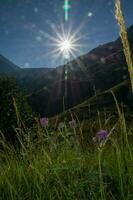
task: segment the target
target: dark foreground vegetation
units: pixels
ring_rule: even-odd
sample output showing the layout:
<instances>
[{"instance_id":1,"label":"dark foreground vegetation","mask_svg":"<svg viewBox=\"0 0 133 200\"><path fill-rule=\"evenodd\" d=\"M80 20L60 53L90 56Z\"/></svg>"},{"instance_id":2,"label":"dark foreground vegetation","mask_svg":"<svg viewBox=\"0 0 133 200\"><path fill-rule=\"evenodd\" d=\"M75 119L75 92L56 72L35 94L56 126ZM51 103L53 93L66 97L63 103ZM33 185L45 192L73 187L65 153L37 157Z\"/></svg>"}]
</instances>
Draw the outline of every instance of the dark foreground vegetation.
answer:
<instances>
[{"instance_id":1,"label":"dark foreground vegetation","mask_svg":"<svg viewBox=\"0 0 133 200\"><path fill-rule=\"evenodd\" d=\"M1 102L2 107L5 111L6 115L2 112L1 120L3 119L0 124L1 128L0 147L0 199L3 200L35 199L42 200L62 199L73 200L81 200L94 199L98 200L111 199L119 199L128 200L133 199L133 145L132 141L133 137L133 127L132 123L133 115L130 111L123 113L123 107L119 105L113 93L112 94L115 104L110 110L106 109L102 109L96 113L90 118L84 119L79 118L78 114L70 111L67 119L65 112L59 120L59 117L47 120L33 117L31 110L26 101L17 90L14 81L8 81L8 84L4 84L7 79L2 79L1 85L2 85L1 89L6 86L6 94L9 93L8 96L3 94L4 99ZM102 135L102 137L97 135L97 132L104 129L107 134L106 137ZM13 92L14 98L11 98L8 88ZM1 129L5 123L5 129ZM14 121L10 122L12 118ZM10 111L8 115L8 109Z\"/></svg>"}]
</instances>

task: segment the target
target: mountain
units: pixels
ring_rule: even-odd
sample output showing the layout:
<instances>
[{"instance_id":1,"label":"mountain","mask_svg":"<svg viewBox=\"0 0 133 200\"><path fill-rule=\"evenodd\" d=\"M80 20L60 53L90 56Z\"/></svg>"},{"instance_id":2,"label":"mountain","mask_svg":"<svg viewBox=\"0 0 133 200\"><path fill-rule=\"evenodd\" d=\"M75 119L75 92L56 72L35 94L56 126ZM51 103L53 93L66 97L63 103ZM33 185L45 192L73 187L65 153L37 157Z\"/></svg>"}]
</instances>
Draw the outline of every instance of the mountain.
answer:
<instances>
[{"instance_id":1,"label":"mountain","mask_svg":"<svg viewBox=\"0 0 133 200\"><path fill-rule=\"evenodd\" d=\"M65 87L64 72L64 68L67 67L69 73L67 83L68 93L67 98L65 101L68 108L81 102L89 97L93 96L95 93L99 93L109 89L129 78L129 75L125 58L122 45L120 38L116 39L118 40L102 45L101 45L86 54L81 56L74 60L70 62L65 66L61 66L55 69L54 72L55 76L53 76L49 73L53 78L51 83L46 85L43 88L29 97L30 104L34 107L36 112L41 113L42 115L46 114L50 115L51 113L54 114L59 113L63 108L63 96L65 96ZM133 26L128 29L128 35L132 52L133 50ZM121 92L120 96L126 101L125 99L128 95L125 97L123 97L124 94L128 94L129 89L128 86L122 86Z\"/></svg>"},{"instance_id":2,"label":"mountain","mask_svg":"<svg viewBox=\"0 0 133 200\"><path fill-rule=\"evenodd\" d=\"M32 107L35 112L42 115L46 115L50 116L58 113L63 110L63 103L65 100L65 106L68 108L77 104L90 97L94 95L94 93L98 93L113 87L114 86L129 78L128 70L123 51L122 44L120 38L116 39L118 40L102 45L100 45L96 48L92 50L88 53L77 58L68 63L64 66L60 66L53 69L49 68L31 69L21 69L19 68L3 57L1 55L0 66L0 73L9 74L14 74L23 88L26 90L28 100ZM127 30L131 49L133 52L133 25ZM66 67L68 72L68 78L66 81L64 76ZM66 91L67 87L67 96L65 95ZM5 68L2 67L5 66Z\"/></svg>"},{"instance_id":3,"label":"mountain","mask_svg":"<svg viewBox=\"0 0 133 200\"><path fill-rule=\"evenodd\" d=\"M2 75L6 74L4 75L15 75L15 74L20 72L22 70L20 68L6 58L4 56L0 55L0 74Z\"/></svg>"},{"instance_id":4,"label":"mountain","mask_svg":"<svg viewBox=\"0 0 133 200\"><path fill-rule=\"evenodd\" d=\"M47 83L46 77L47 79L47 73L53 70L54 69L48 68L21 68L16 65L9 60L5 57L1 55L0 56L0 75L4 75L13 76L17 79L19 83L26 91L30 93L30 92L37 91L43 86L46 81Z\"/></svg>"},{"instance_id":5,"label":"mountain","mask_svg":"<svg viewBox=\"0 0 133 200\"><path fill-rule=\"evenodd\" d=\"M48 74L54 70L51 68L25 68L27 69L22 69L22 71L17 78L24 89L29 93L31 93L36 92L44 87L44 85L48 84L50 80L51 81L52 81L52 77L48 76L50 75Z\"/></svg>"}]
</instances>

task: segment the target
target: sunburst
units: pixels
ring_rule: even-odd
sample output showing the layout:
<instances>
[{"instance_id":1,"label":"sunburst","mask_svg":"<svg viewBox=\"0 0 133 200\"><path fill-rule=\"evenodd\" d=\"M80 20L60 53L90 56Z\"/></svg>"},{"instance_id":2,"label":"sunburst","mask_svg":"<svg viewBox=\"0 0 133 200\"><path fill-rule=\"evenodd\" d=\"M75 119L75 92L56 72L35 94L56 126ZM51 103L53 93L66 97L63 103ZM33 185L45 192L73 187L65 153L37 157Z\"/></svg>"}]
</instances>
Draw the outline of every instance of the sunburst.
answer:
<instances>
[{"instance_id":1,"label":"sunburst","mask_svg":"<svg viewBox=\"0 0 133 200\"><path fill-rule=\"evenodd\" d=\"M56 58L56 59L61 61L61 63L62 63L66 62L62 60L64 60L69 61L77 57L77 56L82 54L82 49L87 45L83 44L83 38L85 38L85 35L80 33L80 30L78 30L72 31L72 28L70 27L69 26L66 30L62 24L57 28L55 25L52 29L54 30L52 35L48 34L49 33L44 33L44 37L47 38L48 44L47 44L49 48L50 51L46 54L44 55L47 57L51 56L52 57Z\"/></svg>"},{"instance_id":2,"label":"sunburst","mask_svg":"<svg viewBox=\"0 0 133 200\"><path fill-rule=\"evenodd\" d=\"M80 46L78 45L76 40L73 36L69 36L63 35L64 36L59 36L61 37L57 39L55 44L53 44L55 47L58 53L64 57L66 59L70 59L72 55L78 51L76 47Z\"/></svg>"}]
</instances>

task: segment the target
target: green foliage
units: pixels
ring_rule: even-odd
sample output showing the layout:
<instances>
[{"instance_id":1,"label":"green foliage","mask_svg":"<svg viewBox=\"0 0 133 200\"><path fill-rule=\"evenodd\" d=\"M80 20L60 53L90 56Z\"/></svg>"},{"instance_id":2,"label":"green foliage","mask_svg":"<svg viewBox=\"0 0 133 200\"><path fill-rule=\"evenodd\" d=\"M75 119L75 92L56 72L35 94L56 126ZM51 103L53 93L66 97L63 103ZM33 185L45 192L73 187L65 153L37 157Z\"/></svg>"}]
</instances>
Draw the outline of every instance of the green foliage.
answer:
<instances>
[{"instance_id":1,"label":"green foliage","mask_svg":"<svg viewBox=\"0 0 133 200\"><path fill-rule=\"evenodd\" d=\"M19 112L20 118L21 120L22 118L23 123L27 125L31 125L33 118L32 114L31 109L28 104L27 105L26 99L23 94L20 90L16 83L15 79L6 77L1 77L0 80L0 129L3 134L9 139L11 140L14 138L15 132L15 128L19 127L18 126L17 122L18 122L17 116L15 110L14 101L16 101L17 108Z\"/></svg>"},{"instance_id":2,"label":"green foliage","mask_svg":"<svg viewBox=\"0 0 133 200\"><path fill-rule=\"evenodd\" d=\"M93 120L95 120L95 128L91 118L90 119L79 122L76 128L70 128L66 118L66 126L61 130L52 131L50 127L54 124L49 124L49 127L45 128L40 126L37 121L32 131L32 135L28 128L25 135L23 128L20 129L23 136L19 135L20 146L19 150L15 149L12 145L6 143L4 137L0 139L0 143L4 149L0 153L0 194L1 200L29 200L33 199L42 200L55 200L59 199L64 200L89 200L87 199L94 200L114 200L112 199L133 200L133 195L132 191L133 185L133 166L133 145L132 141L133 135L133 131L132 122L126 116L126 119L123 112L120 108L114 95L114 99L116 103L117 114L105 112L104 113L98 112L98 114ZM108 138L103 142L99 144L92 141L92 137L94 137L96 132L101 127L108 129L109 134ZM88 136L91 133L90 141L88 143ZM86 129L88 135L84 133Z\"/></svg>"}]
</instances>

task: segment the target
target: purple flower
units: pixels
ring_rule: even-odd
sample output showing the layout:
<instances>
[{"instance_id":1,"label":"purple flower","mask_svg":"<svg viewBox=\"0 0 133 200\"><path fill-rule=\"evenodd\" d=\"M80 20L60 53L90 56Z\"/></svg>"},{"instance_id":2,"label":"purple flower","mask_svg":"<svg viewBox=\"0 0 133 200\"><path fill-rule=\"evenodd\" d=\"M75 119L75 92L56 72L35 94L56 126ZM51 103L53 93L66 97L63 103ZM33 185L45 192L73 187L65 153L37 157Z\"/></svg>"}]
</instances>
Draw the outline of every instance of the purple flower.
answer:
<instances>
[{"instance_id":1,"label":"purple flower","mask_svg":"<svg viewBox=\"0 0 133 200\"><path fill-rule=\"evenodd\" d=\"M49 122L48 118L44 117L42 118L40 118L40 122L41 126L45 127L48 126L48 122Z\"/></svg>"},{"instance_id":2,"label":"purple flower","mask_svg":"<svg viewBox=\"0 0 133 200\"><path fill-rule=\"evenodd\" d=\"M108 136L108 132L105 130L99 130L96 134L96 138L97 138L99 142L104 141Z\"/></svg>"}]
</instances>

